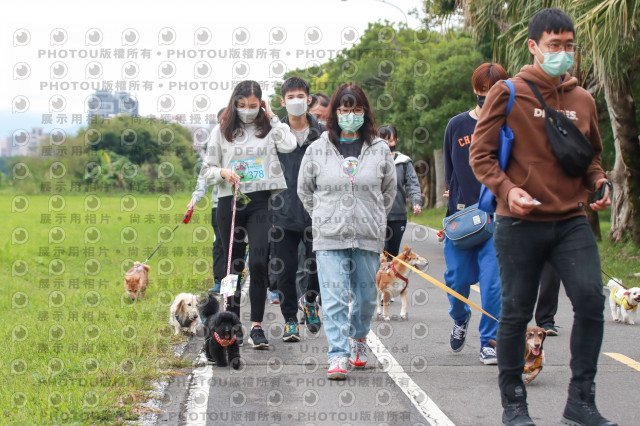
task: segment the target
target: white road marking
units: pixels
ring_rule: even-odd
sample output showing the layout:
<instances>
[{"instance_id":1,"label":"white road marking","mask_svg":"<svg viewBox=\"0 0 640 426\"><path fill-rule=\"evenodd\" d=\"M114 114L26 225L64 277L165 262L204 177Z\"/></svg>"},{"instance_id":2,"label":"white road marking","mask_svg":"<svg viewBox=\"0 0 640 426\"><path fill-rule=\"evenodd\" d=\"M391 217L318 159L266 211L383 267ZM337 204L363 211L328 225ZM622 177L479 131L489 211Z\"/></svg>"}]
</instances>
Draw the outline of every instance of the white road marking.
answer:
<instances>
[{"instance_id":1,"label":"white road marking","mask_svg":"<svg viewBox=\"0 0 640 426\"><path fill-rule=\"evenodd\" d=\"M194 364L203 366L195 368L189 378L189 387L185 415L185 425L190 426L202 426L206 425L207 413L207 408L209 397L209 392L211 385L211 381L213 374L213 366L209 364L208 365L204 351L195 359Z\"/></svg>"},{"instance_id":2,"label":"white road marking","mask_svg":"<svg viewBox=\"0 0 640 426\"><path fill-rule=\"evenodd\" d=\"M402 367L379 339L372 330L367 336L367 343L369 347L381 364L383 364L388 375L393 379L396 384L406 395L430 425L437 426L454 426L454 424L440 409L426 393L407 375Z\"/></svg>"}]
</instances>

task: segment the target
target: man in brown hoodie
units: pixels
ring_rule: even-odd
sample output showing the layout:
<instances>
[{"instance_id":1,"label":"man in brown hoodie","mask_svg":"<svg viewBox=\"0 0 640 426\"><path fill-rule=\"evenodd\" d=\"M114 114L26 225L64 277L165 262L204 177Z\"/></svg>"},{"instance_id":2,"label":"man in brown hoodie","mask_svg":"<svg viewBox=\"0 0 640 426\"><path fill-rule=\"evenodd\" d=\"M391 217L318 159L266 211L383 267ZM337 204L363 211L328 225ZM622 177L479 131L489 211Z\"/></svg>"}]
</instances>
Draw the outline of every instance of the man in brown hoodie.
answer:
<instances>
[{"instance_id":1,"label":"man in brown hoodie","mask_svg":"<svg viewBox=\"0 0 640 426\"><path fill-rule=\"evenodd\" d=\"M595 377L604 328L604 297L598 249L584 211L589 191L596 191L607 181L601 163L602 144L599 133L596 106L592 97L567 71L573 63L575 29L569 15L557 9L543 9L532 18L528 26L528 47L533 59L533 65L527 65L511 80L515 87L515 103L506 121L514 134L514 142L506 171L501 171L497 158L499 129L504 122L509 90L505 84L496 84L489 92L470 147L470 163L477 178L496 195L497 203L494 238L502 285L502 312L497 334L499 380L503 409L503 425L534 425L528 413L525 387L522 380L526 326L531 319L537 296L541 271L545 262L549 261L559 273L575 313L570 345L572 375L567 403L562 421L571 425L615 425L600 415L595 405ZM545 130L544 109L524 80L535 84L549 107L562 112L576 125L592 144L595 155L585 175L580 177L569 177L563 170L553 152ZM594 210L604 210L611 204L607 187L604 196L589 206Z\"/></svg>"}]
</instances>

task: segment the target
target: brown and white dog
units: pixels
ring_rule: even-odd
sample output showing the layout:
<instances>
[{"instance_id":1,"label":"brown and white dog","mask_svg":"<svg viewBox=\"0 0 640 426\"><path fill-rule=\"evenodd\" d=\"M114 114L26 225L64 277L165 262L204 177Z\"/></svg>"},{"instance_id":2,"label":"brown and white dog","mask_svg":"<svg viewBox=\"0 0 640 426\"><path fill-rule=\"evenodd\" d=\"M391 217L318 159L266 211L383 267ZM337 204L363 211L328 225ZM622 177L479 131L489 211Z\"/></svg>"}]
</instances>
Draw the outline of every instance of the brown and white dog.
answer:
<instances>
[{"instance_id":1,"label":"brown and white dog","mask_svg":"<svg viewBox=\"0 0 640 426\"><path fill-rule=\"evenodd\" d=\"M613 319L617 322L627 323L631 325L635 324L635 319L637 310L640 303L640 287L635 287L628 289L619 283L619 280L611 279L606 286L610 289L609 303Z\"/></svg>"},{"instance_id":2,"label":"brown and white dog","mask_svg":"<svg viewBox=\"0 0 640 426\"><path fill-rule=\"evenodd\" d=\"M403 296L402 308L400 315L400 319L407 319L407 294L408 280L413 271L409 268L398 261L399 259L412 266L422 269L428 265L428 261L424 258L413 252L411 248L405 244L403 252L390 262L388 263L385 255L381 253L381 264L376 276L377 295L376 300L378 315L382 314L385 321L391 320L388 313L389 300L393 297Z\"/></svg>"},{"instance_id":3,"label":"brown and white dog","mask_svg":"<svg viewBox=\"0 0 640 426\"><path fill-rule=\"evenodd\" d=\"M127 271L125 275L124 288L132 300L140 299L144 298L148 284L149 279L148 276L149 266L136 261L133 266Z\"/></svg>"},{"instance_id":4,"label":"brown and white dog","mask_svg":"<svg viewBox=\"0 0 640 426\"><path fill-rule=\"evenodd\" d=\"M175 298L170 308L170 315L169 322L174 328L174 334L177 335L183 327L188 333L195 334L196 328L201 322L198 308L199 302L198 296L190 293L180 293Z\"/></svg>"},{"instance_id":5,"label":"brown and white dog","mask_svg":"<svg viewBox=\"0 0 640 426\"><path fill-rule=\"evenodd\" d=\"M543 343L546 337L546 333L543 328L535 326L529 326L526 331L525 363L523 374L527 374L524 381L527 385L541 372L545 360L544 356Z\"/></svg>"}]
</instances>

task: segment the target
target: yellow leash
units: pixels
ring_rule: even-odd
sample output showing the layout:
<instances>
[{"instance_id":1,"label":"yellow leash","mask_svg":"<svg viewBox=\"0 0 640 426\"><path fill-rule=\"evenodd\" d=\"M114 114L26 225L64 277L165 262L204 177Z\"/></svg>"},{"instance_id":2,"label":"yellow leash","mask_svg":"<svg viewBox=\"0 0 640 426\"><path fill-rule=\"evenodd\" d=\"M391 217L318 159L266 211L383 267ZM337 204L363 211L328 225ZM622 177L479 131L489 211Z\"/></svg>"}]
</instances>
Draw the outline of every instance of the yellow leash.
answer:
<instances>
[{"instance_id":1,"label":"yellow leash","mask_svg":"<svg viewBox=\"0 0 640 426\"><path fill-rule=\"evenodd\" d=\"M437 280L400 259L396 257L391 255L385 251L384 254L398 260L401 263L413 271L433 284L456 298L461 301L478 310L489 317L497 321L497 319L477 305Z\"/></svg>"}]
</instances>

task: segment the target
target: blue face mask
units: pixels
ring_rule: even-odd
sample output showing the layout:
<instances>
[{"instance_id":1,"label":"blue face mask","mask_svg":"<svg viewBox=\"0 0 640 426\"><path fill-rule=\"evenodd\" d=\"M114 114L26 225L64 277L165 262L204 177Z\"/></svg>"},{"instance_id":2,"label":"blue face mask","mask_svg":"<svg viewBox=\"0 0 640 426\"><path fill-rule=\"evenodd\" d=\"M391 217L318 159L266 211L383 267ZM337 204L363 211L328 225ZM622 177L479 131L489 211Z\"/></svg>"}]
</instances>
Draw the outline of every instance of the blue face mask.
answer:
<instances>
[{"instance_id":1,"label":"blue face mask","mask_svg":"<svg viewBox=\"0 0 640 426\"><path fill-rule=\"evenodd\" d=\"M352 113L346 114L338 114L338 124L341 129L346 133L354 133L363 125L364 121L364 113Z\"/></svg>"},{"instance_id":2,"label":"blue face mask","mask_svg":"<svg viewBox=\"0 0 640 426\"><path fill-rule=\"evenodd\" d=\"M536 56L536 59L545 73L552 77L558 77L564 75L573 64L575 52L565 52L564 50L559 52L551 52L543 53L536 44L536 48L544 56L544 62L540 63Z\"/></svg>"}]
</instances>

